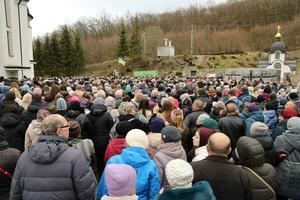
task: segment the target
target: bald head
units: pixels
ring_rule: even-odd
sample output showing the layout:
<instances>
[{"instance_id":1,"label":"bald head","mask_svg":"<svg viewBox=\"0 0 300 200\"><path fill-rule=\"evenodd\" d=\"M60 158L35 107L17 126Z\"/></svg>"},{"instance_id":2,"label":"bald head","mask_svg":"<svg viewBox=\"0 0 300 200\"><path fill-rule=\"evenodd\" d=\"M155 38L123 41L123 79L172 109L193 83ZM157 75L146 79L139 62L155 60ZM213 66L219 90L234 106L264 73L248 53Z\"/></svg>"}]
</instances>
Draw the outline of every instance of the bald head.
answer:
<instances>
[{"instance_id":1,"label":"bald head","mask_svg":"<svg viewBox=\"0 0 300 200\"><path fill-rule=\"evenodd\" d=\"M215 133L210 136L208 140L207 149L209 155L217 155L227 157L227 156L231 150L230 143L230 138L226 135L223 133L218 132L220 133Z\"/></svg>"},{"instance_id":2,"label":"bald head","mask_svg":"<svg viewBox=\"0 0 300 200\"><path fill-rule=\"evenodd\" d=\"M66 119L62 116L58 114L52 114L43 119L42 124L42 133L46 135L57 135L57 130L62 127L64 127L67 123Z\"/></svg>"},{"instance_id":3,"label":"bald head","mask_svg":"<svg viewBox=\"0 0 300 200\"><path fill-rule=\"evenodd\" d=\"M238 110L236 104L234 103L228 103L226 106L226 108L227 114L232 115L238 114L237 113Z\"/></svg>"},{"instance_id":4,"label":"bald head","mask_svg":"<svg viewBox=\"0 0 300 200\"><path fill-rule=\"evenodd\" d=\"M195 100L193 104L193 109L194 111L203 109L204 106L204 102L200 100Z\"/></svg>"}]
</instances>

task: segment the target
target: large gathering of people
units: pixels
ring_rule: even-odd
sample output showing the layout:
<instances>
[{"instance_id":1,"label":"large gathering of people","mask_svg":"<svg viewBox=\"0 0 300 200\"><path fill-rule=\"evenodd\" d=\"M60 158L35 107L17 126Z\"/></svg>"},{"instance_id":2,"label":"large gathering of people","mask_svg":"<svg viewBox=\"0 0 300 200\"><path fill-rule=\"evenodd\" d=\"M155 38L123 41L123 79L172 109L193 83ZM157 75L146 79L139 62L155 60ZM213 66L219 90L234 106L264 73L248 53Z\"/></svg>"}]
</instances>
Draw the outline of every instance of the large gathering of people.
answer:
<instances>
[{"instance_id":1,"label":"large gathering of people","mask_svg":"<svg viewBox=\"0 0 300 200\"><path fill-rule=\"evenodd\" d=\"M210 78L202 77L179 77L175 76L153 77L89 77L36 78L19 80L0 77L0 200L39 200L44 199L81 200L137 200L167 200L171 199L190 200L196 199L219 200L275 200L300 199L300 104L299 89L289 84L282 84L260 80L249 81L243 79L238 81L219 77Z\"/></svg>"}]
</instances>

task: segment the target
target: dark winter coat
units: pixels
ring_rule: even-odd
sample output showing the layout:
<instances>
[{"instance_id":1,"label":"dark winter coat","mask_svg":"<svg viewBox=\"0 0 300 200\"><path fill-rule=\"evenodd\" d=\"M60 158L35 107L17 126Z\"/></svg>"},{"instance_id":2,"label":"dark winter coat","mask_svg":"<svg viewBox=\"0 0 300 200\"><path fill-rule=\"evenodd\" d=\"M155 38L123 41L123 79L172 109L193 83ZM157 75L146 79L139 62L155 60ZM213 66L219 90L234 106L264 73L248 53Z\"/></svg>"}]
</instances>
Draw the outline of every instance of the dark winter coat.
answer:
<instances>
[{"instance_id":1,"label":"dark winter coat","mask_svg":"<svg viewBox=\"0 0 300 200\"><path fill-rule=\"evenodd\" d=\"M240 116L243 120L244 118L245 135L246 136L250 136L250 128L253 123L257 121L263 123L264 121L264 117L261 111L255 111L251 112L244 110L241 114L240 112Z\"/></svg>"},{"instance_id":2,"label":"dark winter coat","mask_svg":"<svg viewBox=\"0 0 300 200\"><path fill-rule=\"evenodd\" d=\"M89 134L86 129L85 130L87 120L86 118L86 114L80 111L76 110L68 110L65 115L66 120L68 121L73 120L78 122L81 128L81 136L83 139L87 139L88 138L88 134Z\"/></svg>"},{"instance_id":3,"label":"dark winter coat","mask_svg":"<svg viewBox=\"0 0 300 200\"><path fill-rule=\"evenodd\" d=\"M243 121L238 115L232 116L234 115L231 115L220 119L219 122L220 131L224 133L230 138L231 142L231 148L234 149L239 138L244 135L244 126Z\"/></svg>"},{"instance_id":4,"label":"dark winter coat","mask_svg":"<svg viewBox=\"0 0 300 200\"><path fill-rule=\"evenodd\" d=\"M279 122L275 127L272 132L271 136L274 142L276 138L276 137L283 134L287 129L287 120L286 120Z\"/></svg>"},{"instance_id":5,"label":"dark winter coat","mask_svg":"<svg viewBox=\"0 0 300 200\"><path fill-rule=\"evenodd\" d=\"M194 178L193 183L196 183L200 181L207 181L211 186L213 190L214 194L218 200L248 200L252 199L251 196L251 187L249 179L247 173L241 168L230 163L229 162L226 157L216 156L209 156L201 161L192 162L191 164L193 168L194 172Z\"/></svg>"},{"instance_id":6,"label":"dark winter coat","mask_svg":"<svg viewBox=\"0 0 300 200\"><path fill-rule=\"evenodd\" d=\"M264 149L265 162L270 164L274 166L275 164L275 158L274 143L272 138L270 137L272 136L264 136L262 137L255 137L256 141L257 139L263 147Z\"/></svg>"},{"instance_id":7,"label":"dark winter coat","mask_svg":"<svg viewBox=\"0 0 300 200\"><path fill-rule=\"evenodd\" d=\"M272 165L265 163L264 154L264 150L262 146L256 139L244 136L240 138L237 144L237 150L239 158L238 164L243 165L248 173L250 182L251 182L252 196L253 199L261 199L265 200L270 199L276 199L275 194L268 186L255 175L256 174L262 178L265 182L275 190L276 190L277 186L277 178L276 171ZM249 169L246 168L251 168Z\"/></svg>"},{"instance_id":8,"label":"dark winter coat","mask_svg":"<svg viewBox=\"0 0 300 200\"><path fill-rule=\"evenodd\" d=\"M271 134L277 123L277 118L275 110L266 110L268 111L263 111L264 118L264 122L268 127L269 128L268 131L268 135L272 135Z\"/></svg>"},{"instance_id":9,"label":"dark winter coat","mask_svg":"<svg viewBox=\"0 0 300 200\"><path fill-rule=\"evenodd\" d=\"M59 137L51 135L53 136L43 136L39 138L38 143L33 145L30 149L22 154L17 164L12 182L10 196L11 200L15 199L32 200L51 199L72 200L76 199L89 200L93 200L95 197L95 186L92 175L89 171L89 166L84 156L80 151L68 146L67 141Z\"/></svg>"},{"instance_id":10,"label":"dark winter coat","mask_svg":"<svg viewBox=\"0 0 300 200\"><path fill-rule=\"evenodd\" d=\"M134 117L136 116L128 114L126 115L120 115L119 117L119 121L128 121L133 125L134 129L138 129L142 130L146 133L148 133L150 130L149 125L143 122L136 118Z\"/></svg>"},{"instance_id":11,"label":"dark winter coat","mask_svg":"<svg viewBox=\"0 0 300 200\"><path fill-rule=\"evenodd\" d=\"M111 116L107 111L107 109L105 105L94 105L91 107L91 111L87 116L86 129L89 134L89 138L93 141L96 155L97 154L104 154L106 150L107 146L109 142L110 136L109 137L110 130L114 124L114 122Z\"/></svg>"},{"instance_id":12,"label":"dark winter coat","mask_svg":"<svg viewBox=\"0 0 300 200\"><path fill-rule=\"evenodd\" d=\"M1 142L0 143L0 168L9 173L12 175L13 174L19 157L20 157L21 153L20 151L14 148L11 148L9 147L7 142L3 141ZM9 198L10 189L12 178L0 172L0 199L3 200L8 200Z\"/></svg>"},{"instance_id":13,"label":"dark winter coat","mask_svg":"<svg viewBox=\"0 0 300 200\"><path fill-rule=\"evenodd\" d=\"M5 112L0 118L0 126L1 126L5 129L7 138L6 139L8 143L11 148L15 148L21 151L21 152L24 151L24 147L25 131L27 130L24 130L21 121L21 116L15 113L9 112Z\"/></svg>"},{"instance_id":14,"label":"dark winter coat","mask_svg":"<svg viewBox=\"0 0 300 200\"><path fill-rule=\"evenodd\" d=\"M21 116L22 118L23 125L25 130L26 131L29 125L32 121L33 120L37 118L37 114L38 110L45 107L41 102L32 102L28 107L27 109L23 111Z\"/></svg>"}]
</instances>

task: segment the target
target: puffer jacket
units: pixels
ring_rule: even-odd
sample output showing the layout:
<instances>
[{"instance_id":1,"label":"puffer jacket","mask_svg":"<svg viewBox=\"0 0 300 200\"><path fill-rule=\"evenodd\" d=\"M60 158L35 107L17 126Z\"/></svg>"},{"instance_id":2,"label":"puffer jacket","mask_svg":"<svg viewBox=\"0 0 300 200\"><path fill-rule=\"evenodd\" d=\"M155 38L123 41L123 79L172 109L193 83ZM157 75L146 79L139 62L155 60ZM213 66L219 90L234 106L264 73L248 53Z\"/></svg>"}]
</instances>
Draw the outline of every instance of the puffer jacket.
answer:
<instances>
[{"instance_id":1,"label":"puffer jacket","mask_svg":"<svg viewBox=\"0 0 300 200\"><path fill-rule=\"evenodd\" d=\"M128 147L122 150L121 155L117 155L112 157L107 163L107 165L112 164L127 164L131 166L136 170L137 176L136 189L136 193L140 200L153 200L158 193L160 189L160 185L158 169L154 161L150 159L145 149L141 147ZM105 177L103 174L98 187L97 200L101 200L101 197L108 194L105 182Z\"/></svg>"},{"instance_id":2,"label":"puffer jacket","mask_svg":"<svg viewBox=\"0 0 300 200\"><path fill-rule=\"evenodd\" d=\"M158 149L153 156L153 160L156 164L158 168L160 177L160 180L162 187L169 188L169 186L168 182L166 178L165 172L165 168L168 162L175 159L181 159L186 161L187 160L186 153L181 144L181 141L177 142L175 142L165 143L158 146Z\"/></svg>"},{"instance_id":3,"label":"puffer jacket","mask_svg":"<svg viewBox=\"0 0 300 200\"><path fill-rule=\"evenodd\" d=\"M246 110L244 110L241 114L240 112L240 116L243 120L244 118L245 135L245 136L249 136L250 138L250 128L253 123L257 121L262 122L263 124L264 120L264 117L261 111L256 111L250 112Z\"/></svg>"},{"instance_id":4,"label":"puffer jacket","mask_svg":"<svg viewBox=\"0 0 300 200\"><path fill-rule=\"evenodd\" d=\"M33 145L30 149L22 154L17 164L13 178L11 187L10 198L11 200L15 199L32 200L48 199L75 200L73 199L92 200L95 198L95 185L93 181L93 178L89 171L89 167L82 153L72 147L68 146L67 141L59 137L53 135L51 136L43 136L39 138L38 143Z\"/></svg>"},{"instance_id":5,"label":"puffer jacket","mask_svg":"<svg viewBox=\"0 0 300 200\"><path fill-rule=\"evenodd\" d=\"M264 122L268 127L269 128L268 131L268 135L272 135L271 134L277 123L277 118L275 110L266 110L268 111L263 111L264 118Z\"/></svg>"},{"instance_id":6,"label":"puffer jacket","mask_svg":"<svg viewBox=\"0 0 300 200\"><path fill-rule=\"evenodd\" d=\"M5 141L1 141L0 144L0 168L11 174L14 174L14 171L17 164L18 158L20 157L21 153L20 151L14 148L11 148L9 147L7 142ZM11 181L12 179L8 176L0 172L0 199L3 200L8 200L10 191ZM4 131L2 130L4 129L0 130L0 131Z\"/></svg>"},{"instance_id":7,"label":"puffer jacket","mask_svg":"<svg viewBox=\"0 0 300 200\"><path fill-rule=\"evenodd\" d=\"M270 164L274 166L276 164L275 162L275 158L274 143L272 138L270 137L272 136L264 136L260 137L255 137L256 141L257 139L263 147L264 148L265 162Z\"/></svg>"},{"instance_id":8,"label":"puffer jacket","mask_svg":"<svg viewBox=\"0 0 300 200\"><path fill-rule=\"evenodd\" d=\"M25 131L22 129L21 116L15 113L11 112L7 112L3 114L0 119L0 126L1 126L5 129L7 138L7 142L8 142L10 147L15 148L21 151L21 152L24 151L24 135Z\"/></svg>"},{"instance_id":9,"label":"puffer jacket","mask_svg":"<svg viewBox=\"0 0 300 200\"><path fill-rule=\"evenodd\" d=\"M37 120L33 120L29 125L27 130L25 134L25 143L24 147L26 151L31 145L36 143L38 139L42 134L41 127L42 129L42 124L41 122Z\"/></svg>"},{"instance_id":10,"label":"puffer jacket","mask_svg":"<svg viewBox=\"0 0 300 200\"><path fill-rule=\"evenodd\" d=\"M162 194L158 196L157 200L172 200L176 199L185 200L214 200L216 199L213 193L212 189L210 185L207 181L201 181L188 188L183 188L169 189L165 190Z\"/></svg>"},{"instance_id":11,"label":"puffer jacket","mask_svg":"<svg viewBox=\"0 0 300 200\"><path fill-rule=\"evenodd\" d=\"M125 138L112 138L110 142L107 147L106 152L105 150L104 162L106 163L112 156L121 154L122 150L127 147L126 140L125 142Z\"/></svg>"},{"instance_id":12,"label":"puffer jacket","mask_svg":"<svg viewBox=\"0 0 300 200\"><path fill-rule=\"evenodd\" d=\"M264 154L264 150L262 146L256 139L244 136L238 140L237 145L238 158L239 158L238 164L242 165L247 172L251 184L252 196L253 199L258 200L276 199L275 193L262 181L253 173L255 173L265 181L268 185L272 187L273 190L276 190L277 186L277 180L276 171L272 165L265 163Z\"/></svg>"},{"instance_id":13,"label":"puffer jacket","mask_svg":"<svg viewBox=\"0 0 300 200\"><path fill-rule=\"evenodd\" d=\"M275 127L272 132L271 136L274 142L276 138L276 137L283 134L287 129L287 120L286 120L279 122Z\"/></svg>"},{"instance_id":14,"label":"puffer jacket","mask_svg":"<svg viewBox=\"0 0 300 200\"><path fill-rule=\"evenodd\" d=\"M279 164L279 189L278 193L284 196L294 199L300 199L300 167L299 169L300 163L300 119L297 117L293 117L287 121L287 126L288 130L283 134L277 137L274 143L275 152L284 153L288 156Z\"/></svg>"},{"instance_id":15,"label":"puffer jacket","mask_svg":"<svg viewBox=\"0 0 300 200\"><path fill-rule=\"evenodd\" d=\"M114 122L111 116L107 111L107 109L105 105L94 105L91 107L91 111L87 116L87 118L86 129L89 134L89 138L93 141L96 155L97 154L104 154L109 143L110 135L109 137L110 130L114 124Z\"/></svg>"}]
</instances>

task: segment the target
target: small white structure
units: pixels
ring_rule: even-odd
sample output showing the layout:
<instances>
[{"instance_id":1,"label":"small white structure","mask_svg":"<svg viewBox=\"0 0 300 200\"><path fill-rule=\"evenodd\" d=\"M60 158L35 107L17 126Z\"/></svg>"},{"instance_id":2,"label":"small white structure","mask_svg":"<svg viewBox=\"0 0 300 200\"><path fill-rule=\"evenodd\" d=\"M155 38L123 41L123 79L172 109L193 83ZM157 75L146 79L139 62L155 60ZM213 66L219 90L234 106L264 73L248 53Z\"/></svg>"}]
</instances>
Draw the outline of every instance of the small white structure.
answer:
<instances>
[{"instance_id":1,"label":"small white structure","mask_svg":"<svg viewBox=\"0 0 300 200\"><path fill-rule=\"evenodd\" d=\"M165 46L163 46L157 47L157 57L170 57L175 56L175 49L172 45L170 40L169 42L169 40L165 38Z\"/></svg>"},{"instance_id":2,"label":"small white structure","mask_svg":"<svg viewBox=\"0 0 300 200\"><path fill-rule=\"evenodd\" d=\"M4 76L6 78L11 77L15 77L19 79L23 78L25 76L29 78L33 78L34 76L33 56L32 47L32 29L30 23L33 18L28 9L27 4L30 0L4 0L0 2L0 76Z\"/></svg>"},{"instance_id":3,"label":"small white structure","mask_svg":"<svg viewBox=\"0 0 300 200\"><path fill-rule=\"evenodd\" d=\"M275 37L275 40L272 45L269 54L269 60L267 61L260 61L259 64L259 68L274 69L278 70L277 71L278 77L280 78L280 82L284 82L284 75L287 74L294 74L296 70L296 61L285 61L286 55L286 48L284 42L282 41L282 37L280 33L280 26L278 26L278 32Z\"/></svg>"}]
</instances>

